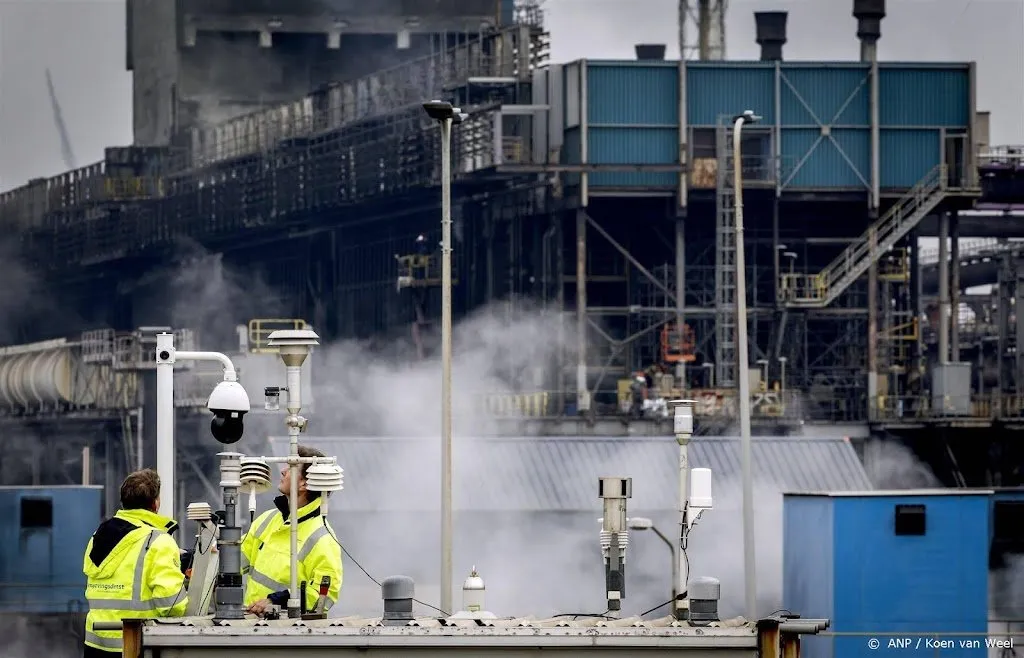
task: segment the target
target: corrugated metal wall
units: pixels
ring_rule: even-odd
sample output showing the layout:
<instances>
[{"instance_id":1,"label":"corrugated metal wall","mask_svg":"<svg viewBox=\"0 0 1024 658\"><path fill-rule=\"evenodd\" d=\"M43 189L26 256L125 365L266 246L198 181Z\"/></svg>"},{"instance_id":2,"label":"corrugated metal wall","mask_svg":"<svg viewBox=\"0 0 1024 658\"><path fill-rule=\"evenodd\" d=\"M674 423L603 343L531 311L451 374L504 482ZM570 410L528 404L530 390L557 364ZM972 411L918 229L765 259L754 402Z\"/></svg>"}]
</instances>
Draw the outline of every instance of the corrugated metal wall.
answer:
<instances>
[{"instance_id":1,"label":"corrugated metal wall","mask_svg":"<svg viewBox=\"0 0 1024 658\"><path fill-rule=\"evenodd\" d=\"M710 153L694 153L692 143L709 143L706 133L700 141L694 134L714 130L720 117L751 109L763 118L755 129L764 132L763 158L772 158L778 140L782 156L780 187L790 190L869 190L871 177L870 114L870 67L862 62L811 63L799 62L688 62L686 74L687 131L691 145L690 162L709 157ZM670 164L679 161L679 71L677 62L623 61L581 61L565 65L563 105L566 133L563 163ZM944 160L946 135L967 134L973 112L972 68L967 64L921 64L885 63L880 65L880 174L883 191L909 188ZM590 187L672 190L678 178L672 173L615 173L592 173Z\"/></svg>"},{"instance_id":2,"label":"corrugated metal wall","mask_svg":"<svg viewBox=\"0 0 1024 658\"><path fill-rule=\"evenodd\" d=\"M0 518L8 521L0 525L0 548L4 553L0 560L0 609L32 613L63 613L84 609L85 578L82 571L83 554L89 539L100 523L103 488L96 486L69 486L65 487L0 487Z\"/></svg>"},{"instance_id":3,"label":"corrugated metal wall","mask_svg":"<svg viewBox=\"0 0 1024 658\"><path fill-rule=\"evenodd\" d=\"M787 496L784 502L784 581L783 606L811 617L829 616L835 632L859 632L865 635L824 639L803 646L804 655L842 657L873 655L866 638L877 632L881 641L889 641L885 633L902 632L908 634L977 633L976 639L982 640L987 629L988 609L989 497L988 493L919 495L909 492L883 495ZM984 656L984 642L976 649L957 644L957 656ZM823 600L830 589L831 600ZM823 525L831 531L821 532Z\"/></svg>"},{"instance_id":4,"label":"corrugated metal wall","mask_svg":"<svg viewBox=\"0 0 1024 658\"><path fill-rule=\"evenodd\" d=\"M773 64L747 63L740 65L725 63L703 63L693 62L687 64L687 105L689 125L695 127L713 127L717 125L719 114L733 116L748 109L753 110L763 117L764 123L773 124L775 119L775 72Z\"/></svg>"},{"instance_id":5,"label":"corrugated metal wall","mask_svg":"<svg viewBox=\"0 0 1024 658\"><path fill-rule=\"evenodd\" d=\"M680 141L679 124L679 65L671 62L615 62L587 61L586 66L586 104L587 162L594 164L670 164L679 162ZM590 178L591 187L671 187L678 181L677 176L671 173L631 172L594 173Z\"/></svg>"},{"instance_id":6,"label":"corrugated metal wall","mask_svg":"<svg viewBox=\"0 0 1024 658\"><path fill-rule=\"evenodd\" d=\"M867 65L783 64L779 71L779 94L783 188L812 189L818 188L841 189L870 189L870 108L869 73Z\"/></svg>"}]
</instances>

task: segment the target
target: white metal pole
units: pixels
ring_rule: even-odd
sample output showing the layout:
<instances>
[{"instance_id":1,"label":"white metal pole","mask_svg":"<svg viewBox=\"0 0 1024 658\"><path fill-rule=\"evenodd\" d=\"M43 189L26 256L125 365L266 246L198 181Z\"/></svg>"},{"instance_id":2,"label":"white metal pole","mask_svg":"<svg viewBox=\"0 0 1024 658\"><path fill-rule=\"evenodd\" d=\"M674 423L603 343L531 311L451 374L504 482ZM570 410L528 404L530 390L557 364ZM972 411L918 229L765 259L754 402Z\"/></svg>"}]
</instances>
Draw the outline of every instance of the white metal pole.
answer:
<instances>
[{"instance_id":1,"label":"white metal pole","mask_svg":"<svg viewBox=\"0 0 1024 658\"><path fill-rule=\"evenodd\" d=\"M173 333L161 333L157 335L156 395L157 414L156 425L157 447L157 468L161 481L160 514L169 517L174 515L175 474L174 415L173 390L173 372L175 355Z\"/></svg>"},{"instance_id":2,"label":"white metal pole","mask_svg":"<svg viewBox=\"0 0 1024 658\"><path fill-rule=\"evenodd\" d=\"M290 581L289 598L287 603L288 617L293 618L300 616L301 607L298 580L298 497L297 493L301 466L298 460L298 436L301 430L298 414L301 409L301 366L287 366L288 408L289 415L287 421L289 436L289 475L290 479L289 496L290 550Z\"/></svg>"},{"instance_id":3,"label":"white metal pole","mask_svg":"<svg viewBox=\"0 0 1024 658\"><path fill-rule=\"evenodd\" d=\"M750 393L747 318L745 264L741 143L742 129L745 119L741 117L735 120L733 139L735 210L737 337L737 348L738 408L741 437L742 515L744 547L745 598L747 617L751 620L756 619L756 576L753 516L751 424L750 415Z\"/></svg>"},{"instance_id":4,"label":"white metal pole","mask_svg":"<svg viewBox=\"0 0 1024 658\"><path fill-rule=\"evenodd\" d=\"M452 441L452 404L451 397L452 375L452 326L451 217L451 139L453 119L447 118L441 121L442 139L442 181L442 302L441 306L442 326L442 398L441 421L442 446L441 515L441 586L440 607L447 613L452 613L452 579L453 569L452 554L453 546L452 489L453 476Z\"/></svg>"}]
</instances>

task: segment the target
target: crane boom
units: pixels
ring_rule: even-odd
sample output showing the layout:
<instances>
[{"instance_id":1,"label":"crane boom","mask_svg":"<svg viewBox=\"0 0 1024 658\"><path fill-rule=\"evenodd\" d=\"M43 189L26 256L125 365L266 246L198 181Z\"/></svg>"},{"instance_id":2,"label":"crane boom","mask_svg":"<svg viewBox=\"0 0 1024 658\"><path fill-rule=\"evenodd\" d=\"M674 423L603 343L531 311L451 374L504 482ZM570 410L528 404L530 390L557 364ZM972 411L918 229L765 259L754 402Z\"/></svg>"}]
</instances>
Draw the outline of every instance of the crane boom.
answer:
<instances>
[{"instance_id":1,"label":"crane boom","mask_svg":"<svg viewBox=\"0 0 1024 658\"><path fill-rule=\"evenodd\" d=\"M50 98L54 120L58 133L60 139L62 156L65 166L69 171L77 168L76 160L72 150L66 127L63 119L62 112L55 90L50 70L48 68L45 70L46 82Z\"/></svg>"}]
</instances>

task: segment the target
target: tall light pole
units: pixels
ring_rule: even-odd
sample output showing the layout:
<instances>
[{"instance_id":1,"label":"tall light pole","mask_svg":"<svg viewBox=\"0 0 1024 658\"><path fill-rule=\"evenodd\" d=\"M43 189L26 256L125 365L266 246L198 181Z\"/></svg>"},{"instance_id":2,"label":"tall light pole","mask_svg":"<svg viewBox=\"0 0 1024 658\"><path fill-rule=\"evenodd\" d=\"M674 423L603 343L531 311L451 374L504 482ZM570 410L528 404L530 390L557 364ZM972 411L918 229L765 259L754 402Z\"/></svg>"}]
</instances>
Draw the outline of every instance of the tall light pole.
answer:
<instances>
[{"instance_id":1,"label":"tall light pole","mask_svg":"<svg viewBox=\"0 0 1024 658\"><path fill-rule=\"evenodd\" d=\"M753 511L751 424L747 313L744 240L742 154L741 149L742 129L745 124L756 122L761 118L748 109L735 118L733 132L733 162L734 176L736 251L737 355L739 414L741 437L742 503L742 514L744 545L745 599L748 619L756 619L756 583Z\"/></svg>"},{"instance_id":2,"label":"tall light pole","mask_svg":"<svg viewBox=\"0 0 1024 658\"><path fill-rule=\"evenodd\" d=\"M441 448L441 549L440 607L448 614L452 613L452 579L453 575L452 550L453 523L452 518L452 409L451 394L452 364L452 316L451 305L452 285L451 262L451 146L452 126L464 120L467 116L449 102L435 100L422 104L430 118L439 122L441 129L441 138L442 239L441 257L442 267L442 302L441 306L442 326L441 331L442 355Z\"/></svg>"}]
</instances>

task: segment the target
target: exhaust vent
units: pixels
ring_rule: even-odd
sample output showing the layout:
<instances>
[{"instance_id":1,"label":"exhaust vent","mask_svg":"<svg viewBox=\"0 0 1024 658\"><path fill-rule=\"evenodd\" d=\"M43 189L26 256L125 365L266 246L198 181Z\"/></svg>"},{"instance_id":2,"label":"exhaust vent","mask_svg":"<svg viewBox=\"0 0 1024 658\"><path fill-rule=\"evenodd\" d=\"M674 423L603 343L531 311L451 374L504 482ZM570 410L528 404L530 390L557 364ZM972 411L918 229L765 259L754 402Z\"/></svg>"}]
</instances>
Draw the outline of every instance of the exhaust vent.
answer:
<instances>
[{"instance_id":1,"label":"exhaust vent","mask_svg":"<svg viewBox=\"0 0 1024 658\"><path fill-rule=\"evenodd\" d=\"M636 44L635 49L637 59L641 61L664 61L666 49L666 44Z\"/></svg>"},{"instance_id":2,"label":"exhaust vent","mask_svg":"<svg viewBox=\"0 0 1024 658\"><path fill-rule=\"evenodd\" d=\"M754 12L756 28L756 41L761 47L761 61L779 61L783 60L782 49L787 40L786 31L788 12L784 11Z\"/></svg>"},{"instance_id":3,"label":"exhaust vent","mask_svg":"<svg viewBox=\"0 0 1024 658\"><path fill-rule=\"evenodd\" d=\"M853 7L853 16L858 20L857 35L861 42L861 61L870 61L874 59L876 46L881 34L880 21L885 17L885 0L854 0Z\"/></svg>"}]
</instances>

